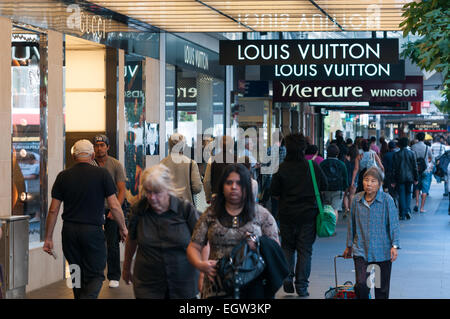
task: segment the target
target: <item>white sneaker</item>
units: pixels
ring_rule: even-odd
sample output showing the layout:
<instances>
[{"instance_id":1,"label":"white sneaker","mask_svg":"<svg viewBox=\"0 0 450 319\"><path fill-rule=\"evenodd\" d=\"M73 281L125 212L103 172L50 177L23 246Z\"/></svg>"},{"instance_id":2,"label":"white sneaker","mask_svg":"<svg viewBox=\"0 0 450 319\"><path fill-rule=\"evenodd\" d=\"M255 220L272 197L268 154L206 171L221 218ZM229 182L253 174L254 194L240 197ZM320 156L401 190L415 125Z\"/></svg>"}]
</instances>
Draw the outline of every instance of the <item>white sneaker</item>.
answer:
<instances>
[{"instance_id":1,"label":"white sneaker","mask_svg":"<svg viewBox=\"0 0 450 319\"><path fill-rule=\"evenodd\" d=\"M109 287L112 288L118 288L119 286L119 281L115 280L110 280L109 283Z\"/></svg>"}]
</instances>

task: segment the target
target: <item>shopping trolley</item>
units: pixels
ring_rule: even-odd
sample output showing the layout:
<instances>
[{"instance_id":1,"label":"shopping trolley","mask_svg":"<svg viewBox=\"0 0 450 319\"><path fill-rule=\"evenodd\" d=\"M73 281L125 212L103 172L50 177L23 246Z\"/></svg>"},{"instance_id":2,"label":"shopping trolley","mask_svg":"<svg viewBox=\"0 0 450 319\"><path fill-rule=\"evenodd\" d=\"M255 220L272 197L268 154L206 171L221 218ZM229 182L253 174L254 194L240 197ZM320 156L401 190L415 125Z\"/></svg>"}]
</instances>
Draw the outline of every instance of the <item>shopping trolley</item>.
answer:
<instances>
[{"instance_id":1,"label":"shopping trolley","mask_svg":"<svg viewBox=\"0 0 450 319\"><path fill-rule=\"evenodd\" d=\"M334 256L335 287L331 287L328 291L325 292L325 299L356 299L356 296L353 283L351 281L347 281L342 285L338 285L336 262L337 257L338 258L344 258L344 256L340 255Z\"/></svg>"}]
</instances>

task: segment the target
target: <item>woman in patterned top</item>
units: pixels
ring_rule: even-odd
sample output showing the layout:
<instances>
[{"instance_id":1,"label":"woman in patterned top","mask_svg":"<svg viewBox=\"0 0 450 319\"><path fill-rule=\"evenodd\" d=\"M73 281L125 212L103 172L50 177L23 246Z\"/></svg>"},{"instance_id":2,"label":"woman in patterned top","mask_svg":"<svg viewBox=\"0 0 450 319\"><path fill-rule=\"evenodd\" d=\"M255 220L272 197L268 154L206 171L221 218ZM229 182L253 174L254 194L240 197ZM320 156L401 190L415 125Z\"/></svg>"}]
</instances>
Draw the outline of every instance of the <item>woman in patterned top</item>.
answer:
<instances>
[{"instance_id":1,"label":"woman in patterned top","mask_svg":"<svg viewBox=\"0 0 450 319\"><path fill-rule=\"evenodd\" d=\"M205 274L201 298L228 298L227 294L217 285L216 276L216 265L218 260L223 257L229 255L234 246L251 234L259 237L265 235L279 243L277 225L271 214L264 208L254 202L249 172L243 164L230 164L226 168L219 184L221 190L215 198L210 208L203 213L196 225L187 252L188 260L199 270ZM264 297L264 288L262 279L257 278L249 285L241 289L240 295L243 299ZM203 260L201 256L202 248L209 243L210 247L209 260Z\"/></svg>"}]
</instances>

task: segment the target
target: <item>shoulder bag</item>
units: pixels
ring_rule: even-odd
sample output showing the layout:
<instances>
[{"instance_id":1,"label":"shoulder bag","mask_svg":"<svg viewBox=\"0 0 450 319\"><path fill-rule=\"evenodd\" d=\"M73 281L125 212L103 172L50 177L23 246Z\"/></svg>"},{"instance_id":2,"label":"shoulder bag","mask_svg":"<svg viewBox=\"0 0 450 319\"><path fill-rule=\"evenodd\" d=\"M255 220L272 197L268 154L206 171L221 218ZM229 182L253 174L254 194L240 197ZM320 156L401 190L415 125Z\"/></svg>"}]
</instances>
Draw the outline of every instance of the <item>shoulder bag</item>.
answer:
<instances>
[{"instance_id":1,"label":"shoulder bag","mask_svg":"<svg viewBox=\"0 0 450 319\"><path fill-rule=\"evenodd\" d=\"M218 286L228 294L236 299L239 299L240 293L240 289L248 285L252 281L262 274L266 264L260 254L260 250L259 239L255 236L251 235L250 238L246 237L233 248L229 256L224 257L220 259L217 264L217 277ZM247 241L250 240L255 241L256 251L252 250Z\"/></svg>"},{"instance_id":2,"label":"shoulder bag","mask_svg":"<svg viewBox=\"0 0 450 319\"><path fill-rule=\"evenodd\" d=\"M317 204L319 209L319 213L316 219L316 231L318 237L328 237L332 236L335 232L336 222L336 216L333 207L329 205L322 206L322 203L317 183L314 169L313 164L311 160L308 161L311 174L311 176L314 188Z\"/></svg>"}]
</instances>

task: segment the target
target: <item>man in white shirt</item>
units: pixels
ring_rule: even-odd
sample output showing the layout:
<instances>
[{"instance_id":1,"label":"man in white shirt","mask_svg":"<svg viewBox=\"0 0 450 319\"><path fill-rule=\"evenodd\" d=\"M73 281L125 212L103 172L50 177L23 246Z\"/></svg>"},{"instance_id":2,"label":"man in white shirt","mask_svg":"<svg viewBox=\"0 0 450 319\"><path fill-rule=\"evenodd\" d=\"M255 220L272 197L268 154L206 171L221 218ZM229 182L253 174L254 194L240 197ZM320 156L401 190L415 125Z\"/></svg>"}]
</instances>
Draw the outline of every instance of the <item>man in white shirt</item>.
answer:
<instances>
[{"instance_id":1,"label":"man in white shirt","mask_svg":"<svg viewBox=\"0 0 450 319\"><path fill-rule=\"evenodd\" d=\"M416 212L418 211L419 201L420 192L422 192L421 200L422 199L420 211L421 213L425 213L424 207L426 199L428 195L431 182L432 169L429 167L433 159L431 148L427 146L424 142L425 136L425 132L419 132L416 137L418 142L413 145L411 149L415 154L417 159L421 158L425 160L426 167L424 171L420 171L419 166L419 183L414 188L416 203L414 210Z\"/></svg>"}]
</instances>

